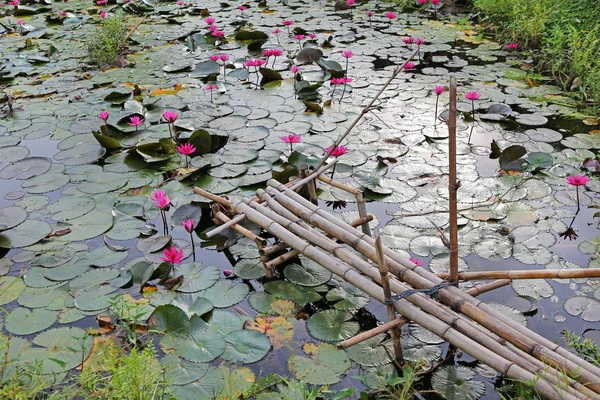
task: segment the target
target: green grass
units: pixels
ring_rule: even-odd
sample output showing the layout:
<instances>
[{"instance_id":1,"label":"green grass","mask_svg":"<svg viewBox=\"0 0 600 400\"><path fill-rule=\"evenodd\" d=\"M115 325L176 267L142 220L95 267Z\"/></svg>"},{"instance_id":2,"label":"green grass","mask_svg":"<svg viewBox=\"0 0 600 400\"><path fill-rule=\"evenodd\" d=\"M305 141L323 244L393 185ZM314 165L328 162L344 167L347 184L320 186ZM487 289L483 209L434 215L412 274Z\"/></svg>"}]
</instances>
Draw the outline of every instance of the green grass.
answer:
<instances>
[{"instance_id":1,"label":"green grass","mask_svg":"<svg viewBox=\"0 0 600 400\"><path fill-rule=\"evenodd\" d=\"M484 22L491 25L502 42L518 42L521 50L536 49L538 65L543 72L550 72L559 83L567 89L572 87L580 93L581 99L591 101L596 108L600 99L600 57L596 56L600 53L600 26L597 22L600 18L600 7L592 1L542 0L473 0L474 6L483 11L486 17Z\"/></svg>"},{"instance_id":2,"label":"green grass","mask_svg":"<svg viewBox=\"0 0 600 400\"><path fill-rule=\"evenodd\" d=\"M105 18L102 22L101 26L96 28L88 33L86 37L86 44L89 57L92 62L101 66L110 64L124 52L127 46L125 38L128 32L128 28L124 21L122 13L118 13Z\"/></svg>"}]
</instances>

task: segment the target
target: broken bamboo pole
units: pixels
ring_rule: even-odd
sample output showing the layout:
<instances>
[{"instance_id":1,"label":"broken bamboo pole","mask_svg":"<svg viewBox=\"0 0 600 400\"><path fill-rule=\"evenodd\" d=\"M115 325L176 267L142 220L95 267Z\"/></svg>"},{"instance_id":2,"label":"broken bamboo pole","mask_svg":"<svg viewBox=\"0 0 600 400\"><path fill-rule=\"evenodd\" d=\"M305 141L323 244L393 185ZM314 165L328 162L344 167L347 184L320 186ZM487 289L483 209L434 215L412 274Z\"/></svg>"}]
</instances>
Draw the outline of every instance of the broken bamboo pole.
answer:
<instances>
[{"instance_id":1,"label":"broken bamboo pole","mask_svg":"<svg viewBox=\"0 0 600 400\"><path fill-rule=\"evenodd\" d=\"M550 342L552 348L536 339L532 340L532 335L546 342L550 341L538 334L525 328L458 289L450 286L439 291L439 298L444 299L444 303L463 313L507 341L524 351L533 355L540 360L549 363L575 375L585 385L589 385L597 394L600 390L600 375L595 374L591 364L570 353L566 354L555 351L559 346ZM374 240L356 229L350 227L342 221L313 205L281 185L272 179L268 183L274 195L282 193L307 207L302 217L314 223L317 216L323 218L327 216L333 224L329 226L323 224L321 220L319 227L332 235L332 229L339 232L337 228L341 228L354 235L350 238L346 237L345 242L361 252L372 260L376 262L376 255L373 248ZM390 262L390 270L416 288L429 288L443 281L430 272L416 266L398 254L386 248L385 250ZM468 302L463 299L473 299ZM587 363L592 367L585 367Z\"/></svg>"},{"instance_id":2,"label":"broken bamboo pole","mask_svg":"<svg viewBox=\"0 0 600 400\"><path fill-rule=\"evenodd\" d=\"M487 331L461 316L450 311L442 310L438 303L422 295L422 294L406 296L409 301L435 317L473 338L487 348L529 370L535 370L537 374L548 374L548 380L557 384L561 375L558 371L551 369L538 360L527 354L513 348L506 347L504 342L498 340ZM286 218L272 210L262 207L255 202L248 200L243 201L253 206L255 210L264 215L268 220L283 226L291 232L299 235L304 239L317 244L327 252L336 256L341 260L354 267L374 281L381 283L380 276L376 269L355 254L350 252L302 221L299 217ZM579 383L571 380L569 390L585 392L585 397L595 394ZM410 289L396 280L391 283L395 292L403 292ZM311 214L306 210L301 212L292 203L290 210L300 215ZM263 192L260 197L267 202L274 200L268 198L268 194ZM283 201L280 195L277 199Z\"/></svg>"},{"instance_id":3,"label":"broken bamboo pole","mask_svg":"<svg viewBox=\"0 0 600 400\"><path fill-rule=\"evenodd\" d=\"M271 246L268 246L262 249L259 249L259 254L262 255L268 255L279 252L285 250L289 247L286 243L282 242L278 243Z\"/></svg>"},{"instance_id":4,"label":"broken bamboo pole","mask_svg":"<svg viewBox=\"0 0 600 400\"><path fill-rule=\"evenodd\" d=\"M577 269L557 269L516 270L502 271L491 271L463 272L458 275L460 280L468 280L503 279L517 280L518 279L563 279L586 278L600 278L600 269L596 268L581 268ZM447 273L435 274L444 280L448 275Z\"/></svg>"},{"instance_id":5,"label":"broken bamboo pole","mask_svg":"<svg viewBox=\"0 0 600 400\"><path fill-rule=\"evenodd\" d=\"M457 210L457 192L458 188L456 160L456 99L457 95L456 90L456 82L453 76L450 79L450 99L448 124L449 140L449 180L448 184L449 194L449 206L450 240L449 275L448 280L451 282L458 282L458 255Z\"/></svg>"},{"instance_id":6,"label":"broken bamboo pole","mask_svg":"<svg viewBox=\"0 0 600 400\"><path fill-rule=\"evenodd\" d=\"M380 236L378 234L375 240L378 258L378 264L381 281L381 285L383 289L388 318L388 322L396 321L396 313L393 305L389 277ZM404 361L402 348L400 340L400 334L399 330L395 328L391 328L390 330L396 361L398 365L403 365Z\"/></svg>"},{"instance_id":7,"label":"broken bamboo pole","mask_svg":"<svg viewBox=\"0 0 600 400\"><path fill-rule=\"evenodd\" d=\"M247 238L253 241L259 245L265 245L268 243L267 240L257 235L253 232L249 230L238 224L235 224L230 227ZM232 221L230 218L223 213L219 211L216 215L218 219L225 223Z\"/></svg>"},{"instance_id":8,"label":"broken bamboo pole","mask_svg":"<svg viewBox=\"0 0 600 400\"><path fill-rule=\"evenodd\" d=\"M245 216L243 215L239 215L228 221L229 222L224 223L210 231L205 233L201 233L200 237L205 240L209 239L212 237L217 235L226 230L230 228L234 225L239 223L244 220Z\"/></svg>"},{"instance_id":9,"label":"broken bamboo pole","mask_svg":"<svg viewBox=\"0 0 600 400\"><path fill-rule=\"evenodd\" d=\"M536 375L517 364L504 358L447 324L424 312L407 301L403 299L393 304L397 311L439 336L461 350L509 377L522 380L531 381L540 394L550 399L557 399L573 400L579 398L585 398L580 392L577 396L570 393L572 388L561 389L557 394L557 387L551 384L542 377ZM233 205L237 212L246 214L249 220L256 223L262 228L285 242L308 258L318 263L379 301L384 302L384 296L381 288L375 283L365 278L346 264L339 261L300 238L278 223L266 217L256 210L240 201L235 201Z\"/></svg>"}]
</instances>

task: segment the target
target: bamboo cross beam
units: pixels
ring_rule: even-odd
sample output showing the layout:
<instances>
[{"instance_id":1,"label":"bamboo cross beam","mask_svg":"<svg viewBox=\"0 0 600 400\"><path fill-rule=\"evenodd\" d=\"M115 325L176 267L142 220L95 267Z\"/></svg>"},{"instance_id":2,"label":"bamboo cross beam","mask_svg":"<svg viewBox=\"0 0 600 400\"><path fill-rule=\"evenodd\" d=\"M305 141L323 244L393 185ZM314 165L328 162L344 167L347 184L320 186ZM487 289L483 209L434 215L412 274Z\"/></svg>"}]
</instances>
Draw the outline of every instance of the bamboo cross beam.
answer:
<instances>
[{"instance_id":1,"label":"bamboo cross beam","mask_svg":"<svg viewBox=\"0 0 600 400\"><path fill-rule=\"evenodd\" d=\"M267 240L257 235L253 232L245 228L238 224L234 224L230 226L230 227L249 239L253 241L259 245L265 245L269 242ZM227 223L234 221L223 213L219 211L216 215L216 217L223 222Z\"/></svg>"},{"instance_id":2,"label":"bamboo cross beam","mask_svg":"<svg viewBox=\"0 0 600 400\"><path fill-rule=\"evenodd\" d=\"M559 353L555 351L561 347L550 342L551 347L546 345L548 340L504 316L478 300L453 287L448 287L439 291L438 297L446 304L463 313L494 333L526 352L530 353L540 360L551 363L551 365L558 366L571 373L580 381L591 388L596 392L600 392L600 375L594 373L594 366L566 351ZM353 228L337 218L315 206L277 182L270 179L268 185L273 187L268 190L279 201L278 193L284 193L286 199L293 199L307 208L301 214L312 223L320 217L326 216L332 224L320 224L319 227L329 233L343 229L353 237L345 237L342 241L352 246L372 260L376 262L376 256L373 245L375 240ZM385 252L388 257L390 271L417 288L429 288L443 281L430 272L418 267L391 250L385 248ZM403 264L411 265L412 269L407 267ZM472 301L463 301L470 298Z\"/></svg>"},{"instance_id":3,"label":"bamboo cross beam","mask_svg":"<svg viewBox=\"0 0 600 400\"><path fill-rule=\"evenodd\" d=\"M549 279L593 278L600 278L600 269L594 268L580 268L578 269L547 269L525 270L493 271L463 272L458 275L459 280L474 280L497 279L507 279L511 280L526 279L540 279L544 278ZM436 275L444 280L450 275L446 273L441 273Z\"/></svg>"},{"instance_id":4,"label":"bamboo cross beam","mask_svg":"<svg viewBox=\"0 0 600 400\"><path fill-rule=\"evenodd\" d=\"M201 238L206 240L223 232L224 231L241 222L245 219L245 215L239 215L231 219L227 222L208 232L204 233L203 232L200 236Z\"/></svg>"},{"instance_id":5,"label":"bamboo cross beam","mask_svg":"<svg viewBox=\"0 0 600 400\"><path fill-rule=\"evenodd\" d=\"M411 304L404 299L394 303L395 309L403 315L436 334L455 346L505 375L515 379L531 381L540 394L550 399L559 399L572 400L584 397L580 392L577 396L571 393L575 390L569 386L557 394L557 387L548 382L545 376L538 376L517 364L493 352L476 341ZM235 201L233 205L238 213L245 213L251 221L256 223L262 228L300 252L308 258L320 264L340 277L381 302L385 302L382 289L375 283L368 280L345 263L338 261L327 253L318 249L309 243L299 238L286 228L240 201Z\"/></svg>"}]
</instances>

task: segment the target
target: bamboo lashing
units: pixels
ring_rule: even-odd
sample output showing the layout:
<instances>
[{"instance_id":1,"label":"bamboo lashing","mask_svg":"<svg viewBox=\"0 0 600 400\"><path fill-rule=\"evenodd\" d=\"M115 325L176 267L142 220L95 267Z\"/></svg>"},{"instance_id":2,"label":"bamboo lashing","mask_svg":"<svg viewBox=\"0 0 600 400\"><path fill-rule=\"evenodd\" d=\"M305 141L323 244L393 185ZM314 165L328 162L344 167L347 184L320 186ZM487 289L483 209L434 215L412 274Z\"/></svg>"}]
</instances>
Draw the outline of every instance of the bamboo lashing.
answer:
<instances>
[{"instance_id":1,"label":"bamboo lashing","mask_svg":"<svg viewBox=\"0 0 600 400\"><path fill-rule=\"evenodd\" d=\"M556 387L552 385L542 377L535 375L517 364L502 357L447 324L424 312L403 299L393 304L396 310L410 319L441 337L450 343L495 369L501 373L512 378L534 382L534 386L539 393L550 399L569 399L586 398L580 392L577 396L571 393L574 389L570 387L564 389L561 393L557 394ZM246 214L248 218L273 235L284 241L310 259L320 264L340 277L381 302L385 302L383 292L377 284L365 278L346 264L339 261L293 234L286 228L240 201L236 201L233 205L237 212Z\"/></svg>"},{"instance_id":2,"label":"bamboo lashing","mask_svg":"<svg viewBox=\"0 0 600 400\"><path fill-rule=\"evenodd\" d=\"M451 283L459 281L458 274L458 229L457 220L458 216L457 209L457 194L458 186L456 166L456 82L453 76L450 79L450 97L448 125L449 139L449 180L448 184L449 194L449 200L450 244L449 271L450 271L448 279ZM437 115L434 117L437 119Z\"/></svg>"},{"instance_id":3,"label":"bamboo lashing","mask_svg":"<svg viewBox=\"0 0 600 400\"><path fill-rule=\"evenodd\" d=\"M515 345L525 352L529 352L537 358L551 363L573 373L578 372L579 380L593 388L597 393L600 389L600 375L595 373L593 366L575 355L555 352L561 347L550 342L552 347L547 346L548 340L525 328L456 288L449 287L440 290L439 295L440 300L468 316L499 336ZM279 190L273 192L275 188L271 188L267 191L273 194L280 190L289 198L302 203L308 210L301 215L312 223L320 218L318 226L328 233L343 236L338 228L344 228L353 237L339 238L361 252L372 260L376 259L373 247L373 239L357 230L350 227L342 221L321 210L281 185L277 182L272 180L267 183ZM386 248L385 252L388 257L390 271L409 283L416 288L427 288L442 282L440 278L422 268L418 268L403 257ZM323 224L325 214L333 224ZM538 341L537 336L543 339Z\"/></svg>"}]
</instances>

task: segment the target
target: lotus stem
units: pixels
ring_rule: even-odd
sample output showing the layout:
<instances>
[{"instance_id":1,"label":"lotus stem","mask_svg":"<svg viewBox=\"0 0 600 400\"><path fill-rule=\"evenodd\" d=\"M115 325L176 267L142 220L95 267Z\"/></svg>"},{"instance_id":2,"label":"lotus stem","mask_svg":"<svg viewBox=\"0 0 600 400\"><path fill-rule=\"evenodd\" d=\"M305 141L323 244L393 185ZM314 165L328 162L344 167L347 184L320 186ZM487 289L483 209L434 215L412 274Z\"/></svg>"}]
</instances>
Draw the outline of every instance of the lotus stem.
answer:
<instances>
[{"instance_id":1,"label":"lotus stem","mask_svg":"<svg viewBox=\"0 0 600 400\"><path fill-rule=\"evenodd\" d=\"M577 212L579 212L580 208L580 203L579 190L579 186L576 186L576 192L577 208Z\"/></svg>"},{"instance_id":2,"label":"lotus stem","mask_svg":"<svg viewBox=\"0 0 600 400\"><path fill-rule=\"evenodd\" d=\"M345 81L344 84L344 85L342 94L340 98L339 103L341 104L342 101L346 90L346 85L347 85Z\"/></svg>"},{"instance_id":3,"label":"lotus stem","mask_svg":"<svg viewBox=\"0 0 600 400\"><path fill-rule=\"evenodd\" d=\"M439 99L439 95L437 96L436 97L435 113L434 116L434 128L435 128L437 124L438 108Z\"/></svg>"},{"instance_id":4,"label":"lotus stem","mask_svg":"<svg viewBox=\"0 0 600 400\"><path fill-rule=\"evenodd\" d=\"M193 260L195 263L196 259L195 250L195 246L193 237L193 233L191 231L190 233L190 237L192 249Z\"/></svg>"}]
</instances>

